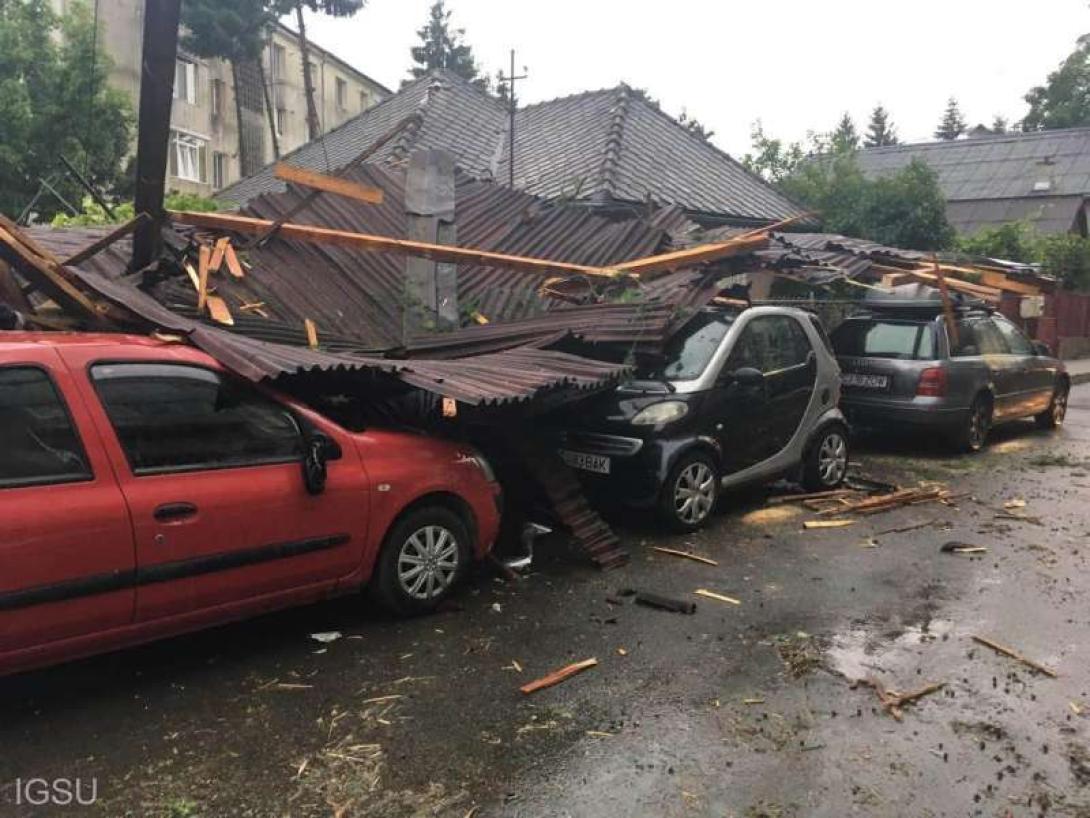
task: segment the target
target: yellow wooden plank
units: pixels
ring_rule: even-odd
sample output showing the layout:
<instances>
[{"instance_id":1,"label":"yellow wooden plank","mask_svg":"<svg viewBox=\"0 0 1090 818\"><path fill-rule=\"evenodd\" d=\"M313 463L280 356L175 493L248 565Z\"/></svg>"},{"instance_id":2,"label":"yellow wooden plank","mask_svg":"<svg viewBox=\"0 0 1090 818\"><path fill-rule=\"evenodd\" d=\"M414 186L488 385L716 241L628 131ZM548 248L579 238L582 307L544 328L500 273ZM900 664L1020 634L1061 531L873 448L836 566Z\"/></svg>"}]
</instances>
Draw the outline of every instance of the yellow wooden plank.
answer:
<instances>
[{"instance_id":1,"label":"yellow wooden plank","mask_svg":"<svg viewBox=\"0 0 1090 818\"><path fill-rule=\"evenodd\" d=\"M385 198L382 189L361 184L337 177L316 172L281 162L276 165L274 173L277 179L372 204L381 204Z\"/></svg>"}]
</instances>

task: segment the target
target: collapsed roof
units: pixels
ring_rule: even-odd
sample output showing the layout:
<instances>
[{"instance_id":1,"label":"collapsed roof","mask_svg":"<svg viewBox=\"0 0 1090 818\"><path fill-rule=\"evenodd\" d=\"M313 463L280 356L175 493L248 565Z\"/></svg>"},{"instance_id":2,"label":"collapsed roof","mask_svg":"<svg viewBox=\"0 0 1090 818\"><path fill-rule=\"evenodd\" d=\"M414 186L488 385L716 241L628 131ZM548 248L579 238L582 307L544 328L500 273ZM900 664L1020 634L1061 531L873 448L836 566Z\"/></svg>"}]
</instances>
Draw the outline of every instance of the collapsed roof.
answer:
<instances>
[{"instance_id":1,"label":"collapsed roof","mask_svg":"<svg viewBox=\"0 0 1090 818\"><path fill-rule=\"evenodd\" d=\"M605 207L675 204L705 224L765 225L805 213L802 209L715 146L698 137L661 110L642 93L623 84L611 89L592 91L524 107L516 115L514 188L547 199L565 199ZM407 85L397 93L334 130L284 157L284 162L327 173L343 167L395 123L416 111L422 115L418 123L375 155L376 161L400 163L414 150L439 147L452 153L459 168L471 176L508 182L510 155L507 110L502 103L451 73L439 69ZM217 195L223 201L241 206L261 194L283 190L272 165L231 185Z\"/></svg>"}]
</instances>

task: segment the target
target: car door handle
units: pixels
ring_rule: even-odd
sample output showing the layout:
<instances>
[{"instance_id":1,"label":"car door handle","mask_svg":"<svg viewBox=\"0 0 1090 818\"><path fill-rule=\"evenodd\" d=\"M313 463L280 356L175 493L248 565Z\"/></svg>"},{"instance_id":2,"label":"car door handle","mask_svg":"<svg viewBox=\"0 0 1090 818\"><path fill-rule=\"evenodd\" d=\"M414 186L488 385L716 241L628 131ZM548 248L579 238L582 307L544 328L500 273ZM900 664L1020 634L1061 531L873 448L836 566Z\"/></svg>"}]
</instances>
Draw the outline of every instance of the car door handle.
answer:
<instances>
[{"instance_id":1,"label":"car door handle","mask_svg":"<svg viewBox=\"0 0 1090 818\"><path fill-rule=\"evenodd\" d=\"M177 502L164 504L157 507L154 512L154 518L161 522L169 522L191 517L196 515L198 509L194 504L186 502Z\"/></svg>"}]
</instances>

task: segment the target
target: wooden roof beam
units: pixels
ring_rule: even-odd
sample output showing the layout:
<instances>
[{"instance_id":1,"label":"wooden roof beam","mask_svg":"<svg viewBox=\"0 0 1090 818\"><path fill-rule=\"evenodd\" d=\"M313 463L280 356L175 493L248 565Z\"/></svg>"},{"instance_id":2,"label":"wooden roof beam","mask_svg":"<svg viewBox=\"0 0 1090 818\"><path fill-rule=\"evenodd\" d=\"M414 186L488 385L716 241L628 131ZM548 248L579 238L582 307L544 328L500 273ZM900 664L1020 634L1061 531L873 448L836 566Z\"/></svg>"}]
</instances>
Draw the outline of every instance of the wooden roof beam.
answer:
<instances>
[{"instance_id":1,"label":"wooden roof beam","mask_svg":"<svg viewBox=\"0 0 1090 818\"><path fill-rule=\"evenodd\" d=\"M277 179L312 189L334 194L371 204L381 204L384 200L384 193L382 189L357 183L346 179L320 173L281 162L275 166L274 174Z\"/></svg>"}]
</instances>

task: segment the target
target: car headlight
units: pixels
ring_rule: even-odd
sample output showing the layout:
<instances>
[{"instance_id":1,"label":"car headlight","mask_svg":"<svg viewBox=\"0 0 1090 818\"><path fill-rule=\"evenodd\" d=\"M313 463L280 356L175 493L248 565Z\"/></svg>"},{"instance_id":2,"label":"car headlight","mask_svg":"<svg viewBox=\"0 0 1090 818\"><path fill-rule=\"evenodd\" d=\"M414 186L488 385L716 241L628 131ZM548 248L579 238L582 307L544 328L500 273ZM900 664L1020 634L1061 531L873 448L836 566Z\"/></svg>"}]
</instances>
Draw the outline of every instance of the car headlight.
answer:
<instances>
[{"instance_id":1,"label":"car headlight","mask_svg":"<svg viewBox=\"0 0 1090 818\"><path fill-rule=\"evenodd\" d=\"M630 422L634 425L644 425L657 426L678 420L687 414L688 405L681 401L669 400L653 404L642 409Z\"/></svg>"}]
</instances>

